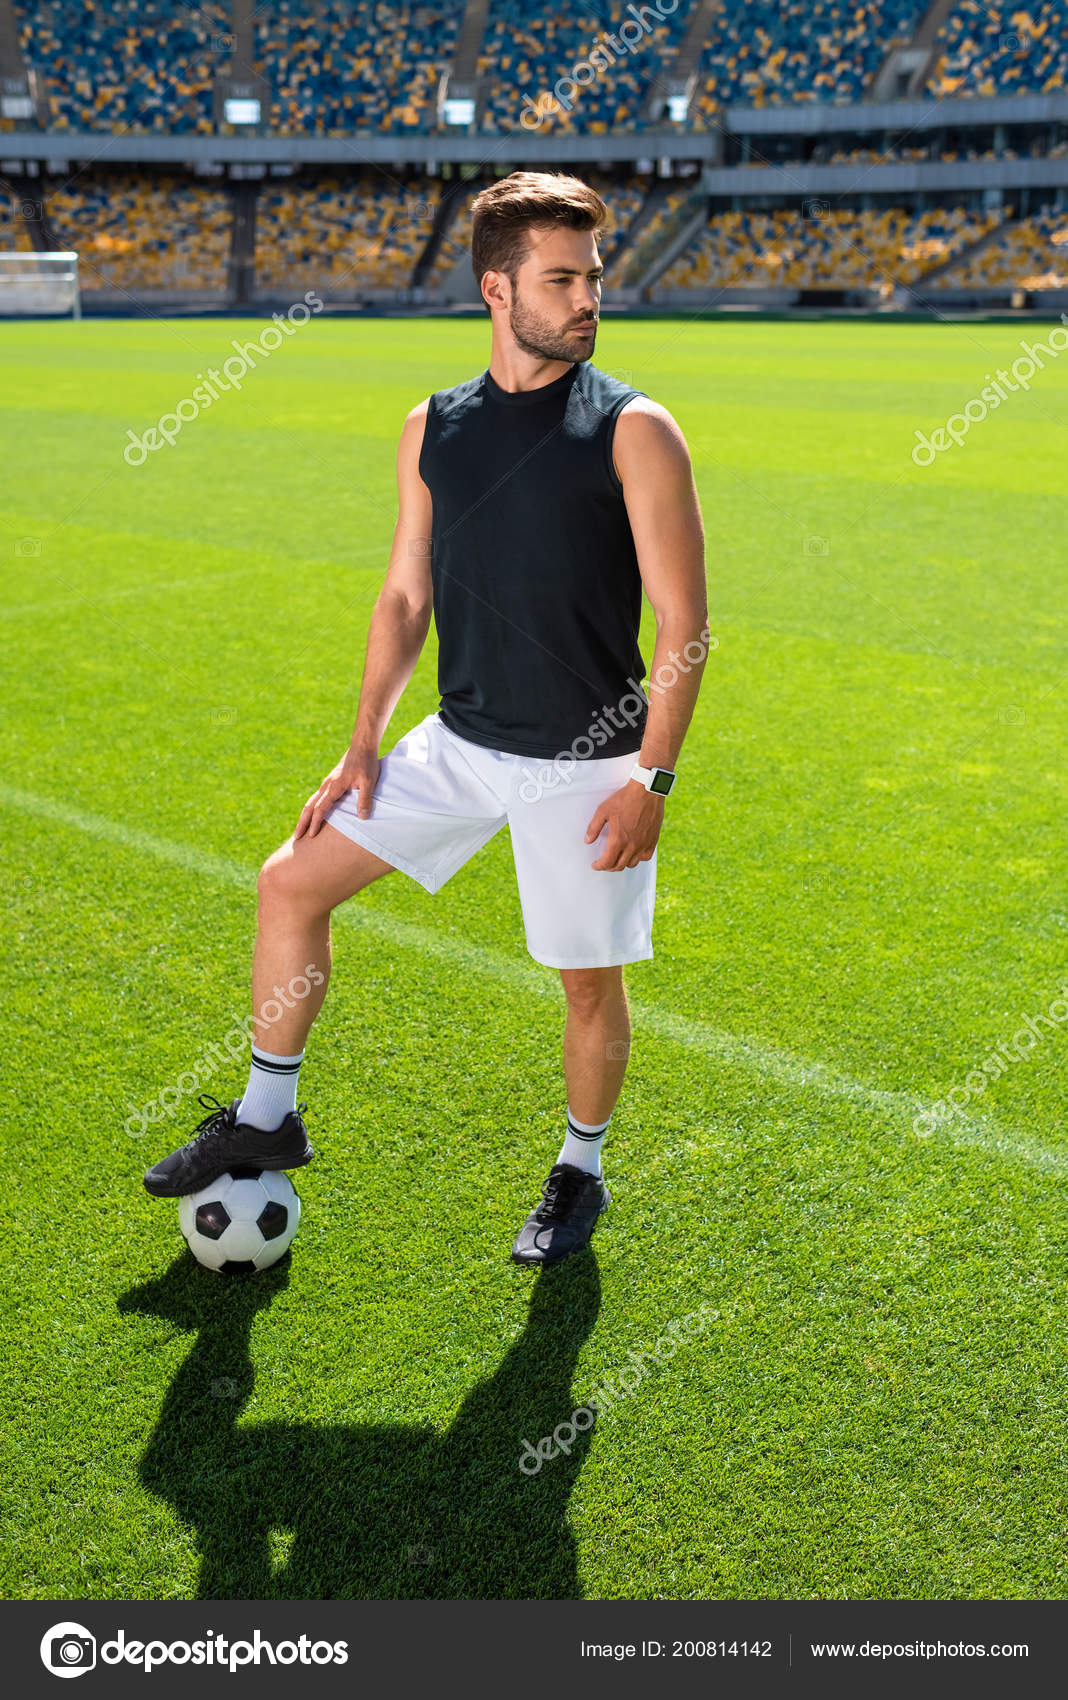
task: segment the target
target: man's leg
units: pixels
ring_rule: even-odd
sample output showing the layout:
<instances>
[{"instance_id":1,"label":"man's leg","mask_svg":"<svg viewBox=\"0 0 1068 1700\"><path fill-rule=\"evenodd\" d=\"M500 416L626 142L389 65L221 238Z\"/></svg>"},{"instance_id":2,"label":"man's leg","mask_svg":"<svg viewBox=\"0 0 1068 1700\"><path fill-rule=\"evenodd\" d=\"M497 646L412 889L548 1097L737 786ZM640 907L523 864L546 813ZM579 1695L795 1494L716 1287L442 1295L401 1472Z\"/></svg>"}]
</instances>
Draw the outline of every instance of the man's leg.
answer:
<instances>
[{"instance_id":1,"label":"man's leg","mask_svg":"<svg viewBox=\"0 0 1068 1700\"><path fill-rule=\"evenodd\" d=\"M568 1094L567 1125L558 1161L598 1177L601 1173L601 1145L624 1078L629 1052L630 1028L621 967L560 971L568 1007L564 1041L564 1068Z\"/></svg>"},{"instance_id":2,"label":"man's leg","mask_svg":"<svg viewBox=\"0 0 1068 1700\"><path fill-rule=\"evenodd\" d=\"M511 1250L514 1261L532 1266L559 1262L587 1244L597 1220L611 1199L600 1173L600 1147L626 1071L630 1042L630 1025L621 967L560 970L567 1003L564 1043L564 1067L568 1096L568 1119L564 1145L544 1187L542 1201L526 1220Z\"/></svg>"},{"instance_id":3,"label":"man's leg","mask_svg":"<svg viewBox=\"0 0 1068 1700\"><path fill-rule=\"evenodd\" d=\"M328 824L317 835L291 839L269 858L260 873L258 926L252 978L254 1028L248 1085L236 1113L240 1123L267 1131L278 1129L297 1109L299 1075L307 1035L325 999L331 966L330 915L333 907L391 869L379 857Z\"/></svg>"},{"instance_id":4,"label":"man's leg","mask_svg":"<svg viewBox=\"0 0 1068 1700\"><path fill-rule=\"evenodd\" d=\"M249 1086L243 1099L215 1109L200 1125L198 1135L145 1173L145 1186L154 1196L171 1197L198 1191L236 1162L264 1169L290 1169L307 1163L313 1154L304 1123L295 1109L296 1079L307 1035L324 999L330 972L330 914L335 907L392 869L390 865L328 824L316 836L288 841L268 859L260 873L258 926L253 968L254 1034Z\"/></svg>"},{"instance_id":5,"label":"man's leg","mask_svg":"<svg viewBox=\"0 0 1068 1700\"><path fill-rule=\"evenodd\" d=\"M630 1049L630 1023L621 967L588 969L566 969L559 971L568 1005L564 1039L564 1068L570 1113L583 1124L605 1124L610 1117L622 1086Z\"/></svg>"},{"instance_id":6,"label":"man's leg","mask_svg":"<svg viewBox=\"0 0 1068 1700\"><path fill-rule=\"evenodd\" d=\"M312 1025L325 999L331 966L330 914L334 908L392 870L392 866L327 823L316 836L287 841L264 862L258 880L259 908L252 976L252 998L258 1048L274 1053L290 1054L302 1051ZM311 989L300 998L289 997L290 1009L282 996L292 980L312 979ZM282 1012L269 1022L261 1021L265 1005L273 1011L280 1002ZM321 982L309 974L311 966L323 976Z\"/></svg>"}]
</instances>

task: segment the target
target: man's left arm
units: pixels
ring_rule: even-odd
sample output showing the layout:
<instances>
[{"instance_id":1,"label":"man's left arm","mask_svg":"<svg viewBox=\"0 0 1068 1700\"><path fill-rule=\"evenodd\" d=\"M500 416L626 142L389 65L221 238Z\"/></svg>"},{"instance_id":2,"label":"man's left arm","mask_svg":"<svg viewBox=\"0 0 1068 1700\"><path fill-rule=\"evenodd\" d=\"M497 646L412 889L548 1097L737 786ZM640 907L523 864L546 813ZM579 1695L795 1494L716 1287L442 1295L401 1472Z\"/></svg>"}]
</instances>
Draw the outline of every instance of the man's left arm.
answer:
<instances>
[{"instance_id":1,"label":"man's left arm","mask_svg":"<svg viewBox=\"0 0 1068 1700\"><path fill-rule=\"evenodd\" d=\"M680 428L664 408L646 398L636 398L619 415L614 436L613 459L622 484L643 585L656 619L656 641L650 671L649 710L638 764L674 770L699 692L708 644L703 528L688 449ZM597 810L587 830L586 843L592 843L607 826L605 846L593 869L618 872L652 858L663 822L665 801L632 778Z\"/></svg>"}]
</instances>

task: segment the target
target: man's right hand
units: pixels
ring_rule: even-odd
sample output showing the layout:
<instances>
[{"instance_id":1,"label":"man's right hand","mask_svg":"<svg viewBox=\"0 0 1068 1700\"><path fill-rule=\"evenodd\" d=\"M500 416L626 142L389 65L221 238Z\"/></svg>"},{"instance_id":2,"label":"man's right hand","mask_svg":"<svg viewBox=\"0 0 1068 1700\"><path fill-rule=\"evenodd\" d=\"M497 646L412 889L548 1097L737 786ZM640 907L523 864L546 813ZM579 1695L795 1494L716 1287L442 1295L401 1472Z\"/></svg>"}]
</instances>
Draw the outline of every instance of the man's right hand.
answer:
<instances>
[{"instance_id":1,"label":"man's right hand","mask_svg":"<svg viewBox=\"0 0 1068 1700\"><path fill-rule=\"evenodd\" d=\"M381 764L378 755L368 748L362 750L350 747L343 758L325 778L316 792L304 806L294 833L294 841L304 836L314 837L322 828L325 814L340 797L352 790L358 791L357 814L360 820L369 818L372 800Z\"/></svg>"}]
</instances>

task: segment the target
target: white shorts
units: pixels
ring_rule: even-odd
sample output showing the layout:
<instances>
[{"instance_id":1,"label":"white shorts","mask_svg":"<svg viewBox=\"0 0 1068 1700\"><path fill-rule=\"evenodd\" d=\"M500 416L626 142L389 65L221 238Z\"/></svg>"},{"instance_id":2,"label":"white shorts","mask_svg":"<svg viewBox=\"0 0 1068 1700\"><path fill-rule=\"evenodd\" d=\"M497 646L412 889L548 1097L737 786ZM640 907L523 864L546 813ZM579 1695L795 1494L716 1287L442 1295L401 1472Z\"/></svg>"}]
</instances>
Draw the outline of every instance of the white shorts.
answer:
<instances>
[{"instance_id":1,"label":"white shorts","mask_svg":"<svg viewBox=\"0 0 1068 1700\"><path fill-rule=\"evenodd\" d=\"M452 733L434 712L407 734L383 760L368 820L357 819L357 792L349 791L327 811L324 821L417 881L430 893L436 892L505 825L509 826L528 951L536 961L554 968L608 967L651 958L656 858L620 872L594 871L592 865L604 851L607 828L593 844L585 843L585 834L596 808L625 783L637 758L634 754L574 762L569 774L532 758L481 747Z\"/></svg>"}]
</instances>

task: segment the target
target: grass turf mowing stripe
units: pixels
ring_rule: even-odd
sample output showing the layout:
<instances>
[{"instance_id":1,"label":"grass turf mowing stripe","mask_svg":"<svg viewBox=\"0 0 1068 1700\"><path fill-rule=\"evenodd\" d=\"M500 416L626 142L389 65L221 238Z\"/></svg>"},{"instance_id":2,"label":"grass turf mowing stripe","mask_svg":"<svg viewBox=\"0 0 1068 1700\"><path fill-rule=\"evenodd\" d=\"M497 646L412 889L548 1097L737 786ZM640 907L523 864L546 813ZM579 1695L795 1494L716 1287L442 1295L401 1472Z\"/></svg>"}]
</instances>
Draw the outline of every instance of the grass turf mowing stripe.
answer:
<instances>
[{"instance_id":1,"label":"grass turf mowing stripe","mask_svg":"<svg viewBox=\"0 0 1068 1700\"><path fill-rule=\"evenodd\" d=\"M745 1068L780 1084L862 1104L910 1121L931 1109L931 1102L916 1095L876 1088L840 1075L820 1062L807 1060L679 1015L659 1005L632 1002L634 1018L660 1038L704 1051L729 1066ZM232 859L154 836L90 811L73 808L19 788L0 785L0 805L45 819L182 868L201 877L217 879L252 893L258 874ZM560 997L558 983L482 947L469 946L429 929L363 909L341 908L335 913L338 920L380 933L396 945L508 983L539 996ZM941 1126L939 1134L953 1144L973 1148L1050 1173L1068 1173L1068 1155L989 1119L959 1116L959 1125Z\"/></svg>"}]
</instances>

